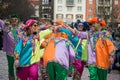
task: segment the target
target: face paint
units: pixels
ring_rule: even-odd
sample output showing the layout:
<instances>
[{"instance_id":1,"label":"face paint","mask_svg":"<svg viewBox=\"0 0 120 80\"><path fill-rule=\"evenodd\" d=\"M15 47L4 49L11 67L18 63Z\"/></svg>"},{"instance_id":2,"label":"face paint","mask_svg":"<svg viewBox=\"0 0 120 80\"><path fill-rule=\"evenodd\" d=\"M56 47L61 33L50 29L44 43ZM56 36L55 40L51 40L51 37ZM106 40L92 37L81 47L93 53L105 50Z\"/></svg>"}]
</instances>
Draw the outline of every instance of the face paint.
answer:
<instances>
[{"instance_id":1,"label":"face paint","mask_svg":"<svg viewBox=\"0 0 120 80\"><path fill-rule=\"evenodd\" d=\"M101 25L99 23L95 23L95 31L97 31L101 30Z\"/></svg>"},{"instance_id":2,"label":"face paint","mask_svg":"<svg viewBox=\"0 0 120 80\"><path fill-rule=\"evenodd\" d=\"M11 24L16 25L18 22L18 18L11 18L10 21Z\"/></svg>"}]
</instances>

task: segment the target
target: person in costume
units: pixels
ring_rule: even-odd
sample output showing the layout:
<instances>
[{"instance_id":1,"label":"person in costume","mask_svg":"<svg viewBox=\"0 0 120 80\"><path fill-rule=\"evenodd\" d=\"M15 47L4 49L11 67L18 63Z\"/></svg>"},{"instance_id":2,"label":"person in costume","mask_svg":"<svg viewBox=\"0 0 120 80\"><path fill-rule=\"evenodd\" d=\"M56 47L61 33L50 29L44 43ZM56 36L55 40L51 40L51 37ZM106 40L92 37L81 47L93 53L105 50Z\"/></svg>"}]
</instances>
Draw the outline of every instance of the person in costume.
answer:
<instances>
[{"instance_id":1,"label":"person in costume","mask_svg":"<svg viewBox=\"0 0 120 80\"><path fill-rule=\"evenodd\" d=\"M93 40L93 36L95 29L94 30L95 26L95 22L97 21L94 21L98 18L95 17L90 20L86 22L88 22L90 26L90 30L88 32L88 59L87 63L90 76L90 80L97 80L97 75L96 62L96 55L95 51L93 47L94 45Z\"/></svg>"},{"instance_id":2,"label":"person in costume","mask_svg":"<svg viewBox=\"0 0 120 80\"><path fill-rule=\"evenodd\" d=\"M112 41L112 37L109 32L105 31L107 30L102 30L102 28L106 27L106 23L105 21L98 18L96 18L95 21L95 31L93 35L93 45L94 43L93 47L93 51L94 49L96 53L96 65L97 75L96 79L93 80L107 80L107 71L111 63L113 63L113 58L114 52L116 49L114 46L113 42Z\"/></svg>"},{"instance_id":3,"label":"person in costume","mask_svg":"<svg viewBox=\"0 0 120 80\"><path fill-rule=\"evenodd\" d=\"M70 64L72 64L74 62L75 56L75 55L72 43L67 39L68 37L68 35L64 33L60 32L58 32L58 30L61 26L60 27L61 21L60 24L58 23L60 25L53 27L53 33L50 35L46 37L46 41L47 45L46 44L44 55L43 57L44 65L46 68L46 70L50 80L67 80L67 76L68 78L67 74L68 74L67 72L69 68Z\"/></svg>"},{"instance_id":4,"label":"person in costume","mask_svg":"<svg viewBox=\"0 0 120 80\"><path fill-rule=\"evenodd\" d=\"M70 40L71 40L71 41L75 47L75 50L77 54L76 55L76 59L74 64L73 65L75 68L74 76L73 79L80 79L84 68L85 63L87 60L87 49L86 51L87 47L87 36L88 38L87 34L88 36L87 32L83 31L86 30L84 24L83 23L79 23L77 28L78 30L78 31L71 28L66 25L64 27L73 34Z\"/></svg>"},{"instance_id":5,"label":"person in costume","mask_svg":"<svg viewBox=\"0 0 120 80\"><path fill-rule=\"evenodd\" d=\"M9 80L15 80L14 65L13 66L14 62L14 49L17 42L17 29L19 24L18 20L18 16L16 14L13 14L9 15L9 20L7 21L0 21L2 26L0 27L2 27L4 39L3 40L3 49L6 53L8 64L8 72Z\"/></svg>"},{"instance_id":6,"label":"person in costume","mask_svg":"<svg viewBox=\"0 0 120 80\"><path fill-rule=\"evenodd\" d=\"M40 60L40 59L43 55L43 51L44 50L40 49L41 42L44 37L49 34L52 33L52 29L50 29L50 28L43 31L38 32L37 33L35 28L37 27L37 21L32 19L28 19L30 20L26 21L26 26L24 27L25 33L24 37L21 38L19 43L17 43L17 44L14 51L15 56L15 60L14 64L17 69L17 77L21 80L28 80L26 79L33 80L38 80L38 64Z\"/></svg>"},{"instance_id":7,"label":"person in costume","mask_svg":"<svg viewBox=\"0 0 120 80\"><path fill-rule=\"evenodd\" d=\"M79 24L80 22L81 24L81 20L78 19L74 25L74 29L77 29Z\"/></svg>"}]
</instances>

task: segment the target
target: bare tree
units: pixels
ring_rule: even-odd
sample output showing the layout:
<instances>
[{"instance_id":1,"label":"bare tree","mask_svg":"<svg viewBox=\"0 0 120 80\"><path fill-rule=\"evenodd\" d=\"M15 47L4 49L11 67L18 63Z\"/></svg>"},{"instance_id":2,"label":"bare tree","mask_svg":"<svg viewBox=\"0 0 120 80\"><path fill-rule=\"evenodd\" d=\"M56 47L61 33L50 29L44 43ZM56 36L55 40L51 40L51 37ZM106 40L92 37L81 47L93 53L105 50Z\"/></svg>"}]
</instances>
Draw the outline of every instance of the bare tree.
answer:
<instances>
[{"instance_id":1,"label":"bare tree","mask_svg":"<svg viewBox=\"0 0 120 80\"><path fill-rule=\"evenodd\" d=\"M0 9L1 13L0 11L2 18L8 17L7 16L10 14L14 14L12 13L17 14L18 14L21 20L27 20L30 16L34 14L34 8L30 3L28 0L2 0L2 2L0 6Z\"/></svg>"},{"instance_id":2,"label":"bare tree","mask_svg":"<svg viewBox=\"0 0 120 80\"><path fill-rule=\"evenodd\" d=\"M112 26L115 25L116 21L117 23L118 14L120 13L120 9L117 4L115 7L114 1L116 0L98 0L101 2L99 3L101 4L97 3L100 4L97 6L99 6L98 8L99 12L97 16L98 16L104 19L108 24ZM99 5L102 5L100 6Z\"/></svg>"},{"instance_id":3,"label":"bare tree","mask_svg":"<svg viewBox=\"0 0 120 80\"><path fill-rule=\"evenodd\" d=\"M111 17L110 23L111 21L110 25L113 26L117 26L117 24L116 24L118 20L118 16L120 12L120 7L119 9L118 5L115 5L114 0L112 0L112 8L110 17Z\"/></svg>"}]
</instances>

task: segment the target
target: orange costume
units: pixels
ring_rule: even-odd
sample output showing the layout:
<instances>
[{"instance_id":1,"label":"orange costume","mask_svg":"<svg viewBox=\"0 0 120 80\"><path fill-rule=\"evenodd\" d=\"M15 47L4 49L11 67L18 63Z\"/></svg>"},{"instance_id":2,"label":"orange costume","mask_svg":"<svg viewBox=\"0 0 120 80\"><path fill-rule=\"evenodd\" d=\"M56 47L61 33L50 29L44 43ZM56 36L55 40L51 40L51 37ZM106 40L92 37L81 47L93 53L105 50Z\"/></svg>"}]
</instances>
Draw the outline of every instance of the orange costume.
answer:
<instances>
[{"instance_id":1,"label":"orange costume","mask_svg":"<svg viewBox=\"0 0 120 80\"><path fill-rule=\"evenodd\" d=\"M60 33L62 32L58 33L53 33L47 36L46 36L45 40L46 39L42 44L43 47L45 47L44 56L43 57L44 61L44 65L45 67L48 61L53 61L55 58L55 52L56 48L54 44L54 38L63 38L67 39L68 37L68 35L64 33ZM48 43L48 44L47 45L47 43ZM50 53L49 54L49 52L50 52ZM51 53L53 54L50 54Z\"/></svg>"},{"instance_id":2,"label":"orange costume","mask_svg":"<svg viewBox=\"0 0 120 80\"><path fill-rule=\"evenodd\" d=\"M103 30L101 31L102 26L103 28L106 27L106 24L104 20L100 20L99 18L95 17L88 21L88 23L94 24L94 25L96 32L93 33L92 38L93 43L92 48L93 51L95 51L96 57L96 65L94 66L88 66L88 67L90 74L90 80L107 80L107 69L110 67L111 61L110 61L113 55L114 55L114 51L117 49L113 46L115 45L112 43L112 37L108 31Z\"/></svg>"},{"instance_id":3,"label":"orange costume","mask_svg":"<svg viewBox=\"0 0 120 80\"><path fill-rule=\"evenodd\" d=\"M99 39L98 40L96 44L96 65L101 68L106 69L108 69L110 65L110 57L112 54L112 53L115 49L114 45L113 44L109 39L105 39L103 44L103 40L101 38Z\"/></svg>"}]
</instances>

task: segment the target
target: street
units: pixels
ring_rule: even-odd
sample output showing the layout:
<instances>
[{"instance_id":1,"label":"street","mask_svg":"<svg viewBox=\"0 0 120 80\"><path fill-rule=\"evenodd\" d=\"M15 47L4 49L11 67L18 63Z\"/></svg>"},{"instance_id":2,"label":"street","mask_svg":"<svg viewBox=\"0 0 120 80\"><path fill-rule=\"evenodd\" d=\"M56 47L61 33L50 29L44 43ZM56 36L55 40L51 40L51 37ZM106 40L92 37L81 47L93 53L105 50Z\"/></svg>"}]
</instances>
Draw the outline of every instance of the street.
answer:
<instances>
[{"instance_id":1,"label":"street","mask_svg":"<svg viewBox=\"0 0 120 80\"><path fill-rule=\"evenodd\" d=\"M7 70L8 70L6 57L5 52L1 51L0 52L0 80L8 80L8 75ZM113 71L109 74L108 75L108 79L106 80L120 80L120 72L113 70L115 71ZM85 67L84 72L82 76L82 80L89 80L89 74L87 68L86 69ZM68 80L72 80L69 76Z\"/></svg>"}]
</instances>

